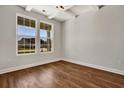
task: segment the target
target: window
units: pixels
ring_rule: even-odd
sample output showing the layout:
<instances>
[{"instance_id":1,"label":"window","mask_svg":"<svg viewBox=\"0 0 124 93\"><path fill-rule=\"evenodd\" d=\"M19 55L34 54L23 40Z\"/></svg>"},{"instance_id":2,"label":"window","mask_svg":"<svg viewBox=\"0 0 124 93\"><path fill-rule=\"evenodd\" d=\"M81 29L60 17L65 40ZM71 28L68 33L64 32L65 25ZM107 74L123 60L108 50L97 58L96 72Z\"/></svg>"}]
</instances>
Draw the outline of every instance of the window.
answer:
<instances>
[{"instance_id":1,"label":"window","mask_svg":"<svg viewBox=\"0 0 124 93\"><path fill-rule=\"evenodd\" d=\"M53 25L50 23L42 22L38 22L38 27L36 24L36 20L33 18L28 17L23 15L18 14L17 16L16 29L17 34L16 32L17 42L16 40L17 44L17 54L21 55L24 54L32 54L36 52L36 50L37 50L42 53L46 53L54 51L53 50ZM37 34L36 36L36 31L38 31ZM39 40L39 44L38 42ZM36 28L37 27L39 28Z\"/></svg>"},{"instance_id":2,"label":"window","mask_svg":"<svg viewBox=\"0 0 124 93\"><path fill-rule=\"evenodd\" d=\"M33 19L27 17L21 16L17 16L17 53L20 54L28 54L35 53L35 41L36 33L35 35L36 31L36 21Z\"/></svg>"},{"instance_id":3,"label":"window","mask_svg":"<svg viewBox=\"0 0 124 93\"><path fill-rule=\"evenodd\" d=\"M52 26L53 25L49 24L43 22L40 22L40 52L51 52L53 47L52 44L53 43L52 40Z\"/></svg>"}]
</instances>

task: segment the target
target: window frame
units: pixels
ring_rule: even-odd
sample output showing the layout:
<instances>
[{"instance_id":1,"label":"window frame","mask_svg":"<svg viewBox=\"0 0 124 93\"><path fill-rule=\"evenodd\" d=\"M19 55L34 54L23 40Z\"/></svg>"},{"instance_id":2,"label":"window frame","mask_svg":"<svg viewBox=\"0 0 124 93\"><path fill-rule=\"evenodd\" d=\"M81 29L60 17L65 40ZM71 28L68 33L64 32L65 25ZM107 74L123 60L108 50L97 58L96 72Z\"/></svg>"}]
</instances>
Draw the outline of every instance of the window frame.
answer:
<instances>
[{"instance_id":1,"label":"window frame","mask_svg":"<svg viewBox=\"0 0 124 93\"><path fill-rule=\"evenodd\" d=\"M16 13L16 55L18 56L29 55L33 55L37 54L37 35L38 37L37 33L38 35L37 30L37 19L29 16L18 13ZM18 42L17 35L18 25L17 21L18 23L18 16L26 18L33 20L35 20L35 25L36 23L35 30L36 28L35 35L35 52L33 53L19 54L18 53Z\"/></svg>"},{"instance_id":2,"label":"window frame","mask_svg":"<svg viewBox=\"0 0 124 93\"><path fill-rule=\"evenodd\" d=\"M39 27L39 36L38 34L39 38L39 43L38 41L39 45L39 50L40 54L47 54L55 52L54 51L54 35L55 37L54 32L54 24L52 23L41 20L40 21L38 25ZM51 48L52 46L51 51L45 52L41 52L40 49L40 23L42 22L48 24L52 26L51 31L51 43L52 41Z\"/></svg>"}]
</instances>

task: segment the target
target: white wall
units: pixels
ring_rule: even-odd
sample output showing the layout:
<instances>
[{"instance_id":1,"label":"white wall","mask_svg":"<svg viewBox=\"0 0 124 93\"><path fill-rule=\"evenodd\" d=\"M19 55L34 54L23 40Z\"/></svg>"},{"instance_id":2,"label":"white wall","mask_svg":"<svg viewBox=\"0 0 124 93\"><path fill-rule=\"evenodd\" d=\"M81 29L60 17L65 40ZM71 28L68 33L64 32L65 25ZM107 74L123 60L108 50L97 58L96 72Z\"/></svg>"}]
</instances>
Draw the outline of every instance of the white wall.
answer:
<instances>
[{"instance_id":1,"label":"white wall","mask_svg":"<svg viewBox=\"0 0 124 93\"><path fill-rule=\"evenodd\" d=\"M108 68L116 69L119 70L124 71L124 6L107 6L102 9L98 11L90 11L86 13L82 14L82 15L75 19L70 20L64 23L63 24L63 57L83 62L90 64L92 64Z\"/></svg>"},{"instance_id":2,"label":"white wall","mask_svg":"<svg viewBox=\"0 0 124 93\"><path fill-rule=\"evenodd\" d=\"M17 6L0 6L0 70L8 68L13 67L24 65L40 62L42 62L41 63L45 61L50 60L56 59L61 57L61 27L61 23L58 22L53 20L49 20L45 17L39 14L34 13L30 12L27 12L23 9ZM37 20L41 20L49 22L54 24L54 33L55 31L54 46L55 50L54 53L42 54L29 55L23 56L16 56L16 13L20 13L28 16L36 18Z\"/></svg>"}]
</instances>

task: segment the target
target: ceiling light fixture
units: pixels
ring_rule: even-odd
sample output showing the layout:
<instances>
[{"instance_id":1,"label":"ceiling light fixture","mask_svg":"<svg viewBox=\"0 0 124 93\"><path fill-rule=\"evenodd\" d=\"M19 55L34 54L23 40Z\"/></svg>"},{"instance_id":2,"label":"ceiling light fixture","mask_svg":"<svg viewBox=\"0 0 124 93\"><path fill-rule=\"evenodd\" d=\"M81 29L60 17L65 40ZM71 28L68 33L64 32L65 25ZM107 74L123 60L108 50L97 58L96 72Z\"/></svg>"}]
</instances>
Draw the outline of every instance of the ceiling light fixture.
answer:
<instances>
[{"instance_id":1,"label":"ceiling light fixture","mask_svg":"<svg viewBox=\"0 0 124 93\"><path fill-rule=\"evenodd\" d=\"M106 6L104 5L98 5L99 10L100 9Z\"/></svg>"},{"instance_id":2,"label":"ceiling light fixture","mask_svg":"<svg viewBox=\"0 0 124 93\"><path fill-rule=\"evenodd\" d=\"M56 8L61 9L65 9L64 6L60 5L59 5L57 6L56 7Z\"/></svg>"},{"instance_id":3,"label":"ceiling light fixture","mask_svg":"<svg viewBox=\"0 0 124 93\"><path fill-rule=\"evenodd\" d=\"M42 10L42 12L46 12L46 10Z\"/></svg>"}]
</instances>

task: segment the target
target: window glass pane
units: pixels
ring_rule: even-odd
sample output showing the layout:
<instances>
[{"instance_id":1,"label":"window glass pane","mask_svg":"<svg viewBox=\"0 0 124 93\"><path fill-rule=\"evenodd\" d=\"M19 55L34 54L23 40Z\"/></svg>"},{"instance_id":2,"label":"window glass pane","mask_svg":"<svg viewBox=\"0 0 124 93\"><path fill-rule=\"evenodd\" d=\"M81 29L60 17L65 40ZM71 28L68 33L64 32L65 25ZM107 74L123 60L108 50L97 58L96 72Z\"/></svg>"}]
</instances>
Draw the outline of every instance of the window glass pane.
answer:
<instances>
[{"instance_id":1,"label":"window glass pane","mask_svg":"<svg viewBox=\"0 0 124 93\"><path fill-rule=\"evenodd\" d=\"M51 25L41 22L40 25L40 29L43 29L49 31L51 30Z\"/></svg>"},{"instance_id":2,"label":"window glass pane","mask_svg":"<svg viewBox=\"0 0 124 93\"><path fill-rule=\"evenodd\" d=\"M18 25L24 25L24 18L19 16L17 17L18 19Z\"/></svg>"},{"instance_id":3,"label":"window glass pane","mask_svg":"<svg viewBox=\"0 0 124 93\"><path fill-rule=\"evenodd\" d=\"M20 39L22 40L18 40L18 50L18 54L24 54L26 52L22 50L25 50L24 41L24 39ZM20 45L19 43L20 41L21 43Z\"/></svg>"},{"instance_id":4,"label":"window glass pane","mask_svg":"<svg viewBox=\"0 0 124 93\"><path fill-rule=\"evenodd\" d=\"M25 26L28 26L29 28L30 24L30 20L26 18L25 19Z\"/></svg>"},{"instance_id":5,"label":"window glass pane","mask_svg":"<svg viewBox=\"0 0 124 93\"><path fill-rule=\"evenodd\" d=\"M50 52L52 47L51 46L51 36L50 31L44 30L45 29L40 29L40 52Z\"/></svg>"},{"instance_id":6,"label":"window glass pane","mask_svg":"<svg viewBox=\"0 0 124 93\"><path fill-rule=\"evenodd\" d=\"M33 20L31 20L31 27L35 28L35 21Z\"/></svg>"}]
</instances>

